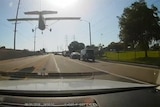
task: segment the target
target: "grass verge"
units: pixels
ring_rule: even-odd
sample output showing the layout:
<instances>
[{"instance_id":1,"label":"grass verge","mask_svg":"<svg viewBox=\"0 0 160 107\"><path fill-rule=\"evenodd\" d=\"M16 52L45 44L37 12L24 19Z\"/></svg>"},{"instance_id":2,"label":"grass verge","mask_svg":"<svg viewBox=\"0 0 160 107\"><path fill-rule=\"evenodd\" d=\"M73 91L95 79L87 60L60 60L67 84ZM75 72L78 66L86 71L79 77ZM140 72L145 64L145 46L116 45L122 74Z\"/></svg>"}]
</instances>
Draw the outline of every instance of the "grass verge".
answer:
<instances>
[{"instance_id":1,"label":"grass verge","mask_svg":"<svg viewBox=\"0 0 160 107\"><path fill-rule=\"evenodd\" d=\"M144 51L140 51L136 52L134 51L131 51L127 52L118 52L120 53L114 52L107 52L102 56L104 57L98 57L96 58L104 61L111 61L109 60L114 61L126 62L133 63L144 64L151 65L160 66L160 52L158 51L148 51L148 57L145 57L145 53Z\"/></svg>"}]
</instances>

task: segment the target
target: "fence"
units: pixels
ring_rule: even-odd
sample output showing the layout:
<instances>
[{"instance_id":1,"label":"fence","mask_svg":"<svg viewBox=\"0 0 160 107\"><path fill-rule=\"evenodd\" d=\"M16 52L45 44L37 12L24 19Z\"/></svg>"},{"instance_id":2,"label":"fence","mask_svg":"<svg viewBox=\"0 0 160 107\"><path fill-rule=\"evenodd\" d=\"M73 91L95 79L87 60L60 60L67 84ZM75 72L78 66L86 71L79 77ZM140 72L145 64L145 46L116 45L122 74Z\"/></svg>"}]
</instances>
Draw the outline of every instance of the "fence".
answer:
<instances>
[{"instance_id":1,"label":"fence","mask_svg":"<svg viewBox=\"0 0 160 107\"><path fill-rule=\"evenodd\" d=\"M105 59L113 60L126 61L134 61L141 58L145 58L145 52L143 51L124 51L120 52L105 52L104 57L105 55ZM148 51L147 53L149 58L160 58L160 51Z\"/></svg>"}]
</instances>

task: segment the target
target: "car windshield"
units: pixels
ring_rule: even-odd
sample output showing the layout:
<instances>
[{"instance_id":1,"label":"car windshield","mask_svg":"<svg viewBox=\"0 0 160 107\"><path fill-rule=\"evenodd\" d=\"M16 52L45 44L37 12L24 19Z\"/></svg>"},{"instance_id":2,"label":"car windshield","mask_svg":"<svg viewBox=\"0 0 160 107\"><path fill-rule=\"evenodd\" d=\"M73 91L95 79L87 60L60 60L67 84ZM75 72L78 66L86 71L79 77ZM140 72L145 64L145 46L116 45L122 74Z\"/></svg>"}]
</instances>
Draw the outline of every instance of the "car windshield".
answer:
<instances>
[{"instance_id":1,"label":"car windshield","mask_svg":"<svg viewBox=\"0 0 160 107\"><path fill-rule=\"evenodd\" d=\"M67 81L68 84L78 80L87 81L85 87L87 87L90 81L99 81L94 83L94 87L105 88L109 87L120 88L122 83L126 87L136 86L133 84L153 84L155 85L160 84L160 0L0 0L0 44L0 89L3 89L7 82L12 82L7 84L11 86L22 84L21 82L38 83L42 82L41 80L47 84L58 81ZM97 86L100 82L101 86ZM80 90L82 88L77 86Z\"/></svg>"}]
</instances>

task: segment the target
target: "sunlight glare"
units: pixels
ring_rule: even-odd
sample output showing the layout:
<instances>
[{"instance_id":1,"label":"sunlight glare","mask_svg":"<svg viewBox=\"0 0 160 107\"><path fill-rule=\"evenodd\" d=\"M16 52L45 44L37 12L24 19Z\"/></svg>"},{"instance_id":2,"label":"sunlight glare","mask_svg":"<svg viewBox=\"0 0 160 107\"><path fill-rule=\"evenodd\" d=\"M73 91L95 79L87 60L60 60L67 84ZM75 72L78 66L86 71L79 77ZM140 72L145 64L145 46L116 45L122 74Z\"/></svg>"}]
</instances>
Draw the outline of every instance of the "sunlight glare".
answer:
<instances>
[{"instance_id":1,"label":"sunlight glare","mask_svg":"<svg viewBox=\"0 0 160 107\"><path fill-rule=\"evenodd\" d=\"M78 0L50 0L49 3L52 3L50 4L54 5L59 8L64 8L73 6L77 1Z\"/></svg>"}]
</instances>

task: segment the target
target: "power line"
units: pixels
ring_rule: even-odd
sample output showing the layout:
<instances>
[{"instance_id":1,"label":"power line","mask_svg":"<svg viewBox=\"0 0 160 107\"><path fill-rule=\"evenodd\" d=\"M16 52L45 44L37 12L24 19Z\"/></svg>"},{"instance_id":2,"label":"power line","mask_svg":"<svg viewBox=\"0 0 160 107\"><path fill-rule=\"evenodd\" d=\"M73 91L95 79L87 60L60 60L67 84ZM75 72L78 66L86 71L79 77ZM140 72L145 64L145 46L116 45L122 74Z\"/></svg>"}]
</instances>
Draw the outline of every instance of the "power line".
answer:
<instances>
[{"instance_id":1,"label":"power line","mask_svg":"<svg viewBox=\"0 0 160 107\"><path fill-rule=\"evenodd\" d=\"M159 1L155 0L151 3L153 4L158 3L160 3L160 1L158 0Z\"/></svg>"},{"instance_id":2,"label":"power line","mask_svg":"<svg viewBox=\"0 0 160 107\"><path fill-rule=\"evenodd\" d=\"M60 20L58 20L54 22L49 25L48 26L48 27L53 25L59 21Z\"/></svg>"},{"instance_id":3,"label":"power line","mask_svg":"<svg viewBox=\"0 0 160 107\"><path fill-rule=\"evenodd\" d=\"M3 22L0 21L1 24L3 24L3 26L7 28L11 31L13 31L13 28L12 28Z\"/></svg>"},{"instance_id":4,"label":"power line","mask_svg":"<svg viewBox=\"0 0 160 107\"><path fill-rule=\"evenodd\" d=\"M31 39L30 39L25 36L24 35L22 32L18 31L17 33L19 34L22 39L28 41L26 40L31 41Z\"/></svg>"},{"instance_id":5,"label":"power line","mask_svg":"<svg viewBox=\"0 0 160 107\"><path fill-rule=\"evenodd\" d=\"M97 23L98 24L102 22L104 22L104 20L108 20L108 16L105 16L103 17L95 23L92 24L92 28L97 27ZM130 0L127 2L124 3L127 5L131 3L131 1ZM115 6L109 5L108 8L111 6L113 7ZM93 17L97 16L97 15L96 13ZM97 8L99 9L100 8L102 7ZM97 10L97 9L96 8L96 10ZM102 9L100 9L100 10L101 10Z\"/></svg>"}]
</instances>

